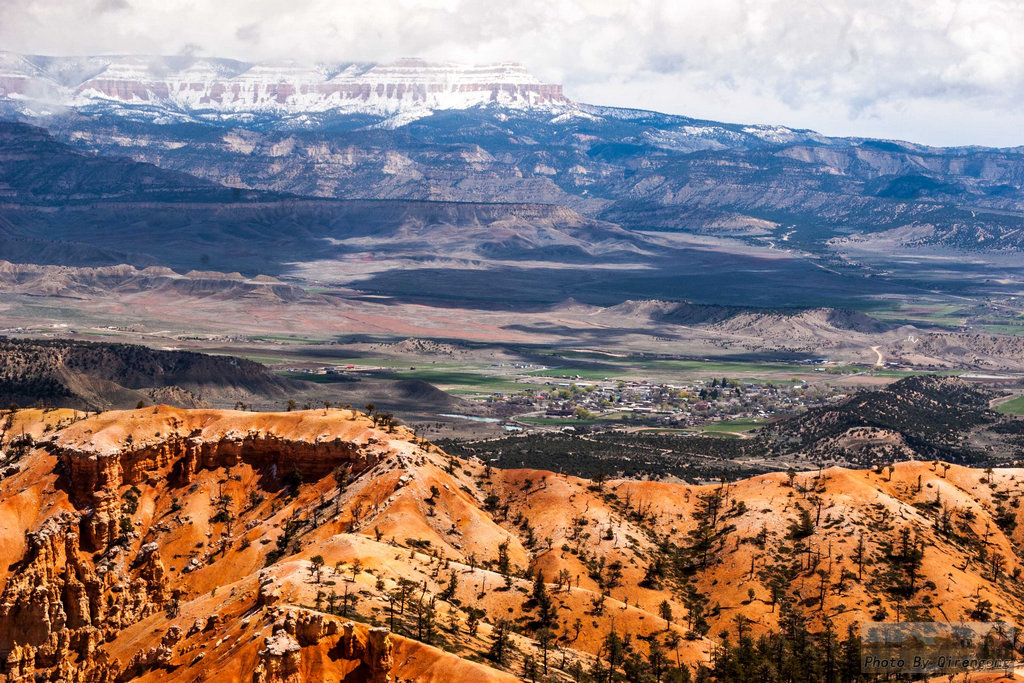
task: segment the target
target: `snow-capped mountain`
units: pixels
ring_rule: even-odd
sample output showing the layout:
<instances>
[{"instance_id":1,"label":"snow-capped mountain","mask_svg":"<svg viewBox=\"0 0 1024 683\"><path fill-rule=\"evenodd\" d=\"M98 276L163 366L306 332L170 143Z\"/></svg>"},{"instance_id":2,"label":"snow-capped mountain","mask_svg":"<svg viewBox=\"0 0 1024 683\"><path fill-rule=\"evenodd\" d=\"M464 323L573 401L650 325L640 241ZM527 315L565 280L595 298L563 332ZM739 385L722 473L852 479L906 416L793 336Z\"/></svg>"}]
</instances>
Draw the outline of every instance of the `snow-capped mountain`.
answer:
<instances>
[{"instance_id":1,"label":"snow-capped mountain","mask_svg":"<svg viewBox=\"0 0 1024 683\"><path fill-rule=\"evenodd\" d=\"M329 114L366 114L393 118L396 124L436 111L494 105L515 109L538 109L556 111L575 107L564 95L560 85L542 83L518 64L508 63L473 66L408 59L388 64L348 63L344 64L250 63L215 58L128 56L94 57L42 57L0 52L0 100L21 113L39 116L65 108L107 111L155 120L217 120L269 115L301 119Z\"/></svg>"}]
</instances>

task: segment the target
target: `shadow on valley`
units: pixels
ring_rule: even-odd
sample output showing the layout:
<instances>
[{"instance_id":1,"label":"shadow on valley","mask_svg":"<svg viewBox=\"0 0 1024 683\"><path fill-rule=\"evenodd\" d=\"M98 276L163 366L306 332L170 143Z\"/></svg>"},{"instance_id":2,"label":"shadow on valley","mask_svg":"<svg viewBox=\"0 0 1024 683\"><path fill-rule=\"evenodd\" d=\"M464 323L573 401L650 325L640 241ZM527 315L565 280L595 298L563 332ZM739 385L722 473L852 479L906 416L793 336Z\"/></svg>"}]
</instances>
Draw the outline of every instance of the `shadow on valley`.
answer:
<instances>
[{"instance_id":1,"label":"shadow on valley","mask_svg":"<svg viewBox=\"0 0 1024 683\"><path fill-rule=\"evenodd\" d=\"M586 304L609 306L631 299L678 299L711 304L737 304L761 307L804 307L849 305L852 299L887 293L909 293L921 290L910 286L894 288L891 282L839 274L798 259L761 259L736 254L682 249L672 252L672 259L663 259L648 268L624 269L495 268L484 270L465 270L432 268L390 271L378 274L357 284L361 291L419 301L457 301L468 306L486 306L501 303L526 307L555 304L571 298Z\"/></svg>"}]
</instances>

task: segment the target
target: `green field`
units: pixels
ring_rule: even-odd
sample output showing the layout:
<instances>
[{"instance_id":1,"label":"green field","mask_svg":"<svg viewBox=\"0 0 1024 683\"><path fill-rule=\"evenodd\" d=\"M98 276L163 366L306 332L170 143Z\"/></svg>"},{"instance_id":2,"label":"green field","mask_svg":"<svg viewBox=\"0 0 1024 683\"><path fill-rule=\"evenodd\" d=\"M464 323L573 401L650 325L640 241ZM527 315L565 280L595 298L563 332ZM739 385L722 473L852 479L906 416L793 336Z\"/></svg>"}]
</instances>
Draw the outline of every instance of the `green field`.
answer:
<instances>
[{"instance_id":1,"label":"green field","mask_svg":"<svg viewBox=\"0 0 1024 683\"><path fill-rule=\"evenodd\" d=\"M340 376L282 372L286 377L324 384L344 381L350 376L392 380L418 379L427 382L451 394L466 397L479 397L497 393L521 393L528 389L543 391L552 390L551 384L587 384L610 380L646 380L654 382L690 382L694 380L727 377L737 381L758 384L789 385L822 377L824 373L815 373L812 366L783 363L757 363L636 357L614 357L588 352L566 352L562 357L550 359L553 364L564 363L547 369L518 370L498 369L491 364L479 362L425 362L391 357L347 355L343 357L315 358L320 363L341 366L351 364L361 369ZM247 356L264 363L307 360L302 353L274 360L272 352L259 356ZM832 367L829 376L837 378L841 375L863 372L868 368L857 366ZM719 428L711 431L726 432L744 431L736 428ZM603 417L600 422L613 422Z\"/></svg>"},{"instance_id":2,"label":"green field","mask_svg":"<svg viewBox=\"0 0 1024 683\"><path fill-rule=\"evenodd\" d=\"M323 343L324 339L318 339L298 337L282 335L255 335L248 338L259 341L269 341L284 342L300 344L318 344Z\"/></svg>"},{"instance_id":3,"label":"green field","mask_svg":"<svg viewBox=\"0 0 1024 683\"><path fill-rule=\"evenodd\" d=\"M1020 396L1002 404L997 407L998 412L1005 414L1016 415L1024 415L1024 396Z\"/></svg>"},{"instance_id":4,"label":"green field","mask_svg":"<svg viewBox=\"0 0 1024 683\"><path fill-rule=\"evenodd\" d=\"M464 369L449 369L431 366L422 369L398 371L371 371L359 374L382 379L402 380L415 379L422 380L453 393L472 393L521 392L528 388L540 388L536 385L515 382L512 376L496 376Z\"/></svg>"},{"instance_id":5,"label":"green field","mask_svg":"<svg viewBox=\"0 0 1024 683\"><path fill-rule=\"evenodd\" d=\"M866 307L861 309L866 313L880 320L895 324L911 324L920 326L957 327L964 325L966 321L965 317L956 314L961 313L963 306L959 304L926 302L920 303L898 303L877 307Z\"/></svg>"},{"instance_id":6,"label":"green field","mask_svg":"<svg viewBox=\"0 0 1024 683\"><path fill-rule=\"evenodd\" d=\"M962 370L925 371L908 371L888 369L877 369L872 371L872 374L880 377L901 378L912 376L930 375L947 376L955 376L961 374Z\"/></svg>"},{"instance_id":7,"label":"green field","mask_svg":"<svg viewBox=\"0 0 1024 683\"><path fill-rule=\"evenodd\" d=\"M392 368L396 370L406 369L415 366L416 362L408 359L391 357L356 357L339 357L319 358L325 365L344 366L349 364L364 368ZM476 367L468 364L436 363L428 363L430 369L466 369Z\"/></svg>"},{"instance_id":8,"label":"green field","mask_svg":"<svg viewBox=\"0 0 1024 683\"><path fill-rule=\"evenodd\" d=\"M992 316L986 313L972 313L971 307L958 303L943 303L931 300L902 303L894 302L885 304L854 307L873 317L891 324L910 324L920 326L934 326L946 328L957 328L970 324L972 329L991 334L1012 335L1024 335L1024 316L1010 317ZM976 315L988 315L983 318Z\"/></svg>"},{"instance_id":9,"label":"green field","mask_svg":"<svg viewBox=\"0 0 1024 683\"><path fill-rule=\"evenodd\" d=\"M543 417L525 417L518 420L518 421L531 424L550 426L587 425L594 425L601 421L597 418L579 419L572 417L557 417L553 418Z\"/></svg>"},{"instance_id":10,"label":"green field","mask_svg":"<svg viewBox=\"0 0 1024 683\"><path fill-rule=\"evenodd\" d=\"M792 364L750 363L736 362L656 359L648 361L639 361L641 367L652 370L676 372L691 374L695 373L708 374L715 376L724 376L757 372L791 374L800 372L804 373L808 372L808 366Z\"/></svg>"},{"instance_id":11,"label":"green field","mask_svg":"<svg viewBox=\"0 0 1024 683\"><path fill-rule=\"evenodd\" d=\"M292 379L316 383L317 384L332 384L350 382L353 380L342 375L331 375L307 374L299 372L280 372L279 375Z\"/></svg>"},{"instance_id":12,"label":"green field","mask_svg":"<svg viewBox=\"0 0 1024 683\"><path fill-rule=\"evenodd\" d=\"M759 419L751 418L740 418L732 420L728 420L712 423L701 427L702 431L708 433L715 433L721 435L735 435L751 431L764 425L764 421Z\"/></svg>"},{"instance_id":13,"label":"green field","mask_svg":"<svg viewBox=\"0 0 1024 683\"><path fill-rule=\"evenodd\" d=\"M650 427L637 430L637 433L648 434L674 434L683 435L692 434L692 430L677 428L673 428L665 427L667 428Z\"/></svg>"},{"instance_id":14,"label":"green field","mask_svg":"<svg viewBox=\"0 0 1024 683\"><path fill-rule=\"evenodd\" d=\"M741 434L736 432L705 430L700 431L706 438L727 439L737 439L741 438Z\"/></svg>"},{"instance_id":15,"label":"green field","mask_svg":"<svg viewBox=\"0 0 1024 683\"><path fill-rule=\"evenodd\" d=\"M696 377L728 377L745 381L768 382L790 381L797 374L807 375L813 369L806 365L774 363L746 363L742 362L631 358L601 358L601 368L585 367L574 367L570 364L542 370L532 370L525 374L531 376L558 379L574 379L596 381L610 379L640 378L661 381ZM745 378L752 373L767 375L778 374L786 377L768 377L764 379L752 380ZM837 369L851 372L862 371L859 367L850 366Z\"/></svg>"},{"instance_id":16,"label":"green field","mask_svg":"<svg viewBox=\"0 0 1024 683\"><path fill-rule=\"evenodd\" d=\"M540 370L530 371L525 374L534 377L544 377L556 379L576 379L597 381L607 378L614 379L626 376L629 371L616 368L601 369L575 368L553 368L546 370Z\"/></svg>"},{"instance_id":17,"label":"green field","mask_svg":"<svg viewBox=\"0 0 1024 683\"><path fill-rule=\"evenodd\" d=\"M1024 324L1006 323L1008 324L986 324L980 325L980 328L986 332L992 334L1011 335L1024 336Z\"/></svg>"}]
</instances>

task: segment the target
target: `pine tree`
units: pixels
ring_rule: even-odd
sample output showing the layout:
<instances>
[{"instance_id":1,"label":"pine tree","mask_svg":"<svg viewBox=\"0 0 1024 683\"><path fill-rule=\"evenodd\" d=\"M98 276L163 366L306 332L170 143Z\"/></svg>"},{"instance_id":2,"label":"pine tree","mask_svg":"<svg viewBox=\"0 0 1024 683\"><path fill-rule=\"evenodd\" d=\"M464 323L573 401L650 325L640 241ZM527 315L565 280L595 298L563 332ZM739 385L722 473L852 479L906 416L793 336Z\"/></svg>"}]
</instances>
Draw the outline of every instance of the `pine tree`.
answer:
<instances>
[{"instance_id":1,"label":"pine tree","mask_svg":"<svg viewBox=\"0 0 1024 683\"><path fill-rule=\"evenodd\" d=\"M537 622L541 628L549 628L554 624L556 616L555 610L545 582L543 572L538 571L534 581L532 596L532 600L535 604L537 611Z\"/></svg>"},{"instance_id":2,"label":"pine tree","mask_svg":"<svg viewBox=\"0 0 1024 683\"><path fill-rule=\"evenodd\" d=\"M508 550L510 541L506 540L498 545L498 552L497 569L500 574L506 577L510 574L510 562Z\"/></svg>"},{"instance_id":3,"label":"pine tree","mask_svg":"<svg viewBox=\"0 0 1024 683\"><path fill-rule=\"evenodd\" d=\"M697 505L693 514L696 525L687 535L689 543L686 548L686 552L690 566L702 569L707 567L710 559L717 548L720 537L725 531L719 529L718 525L722 502L722 496L721 489L716 489L706 494L698 497Z\"/></svg>"},{"instance_id":4,"label":"pine tree","mask_svg":"<svg viewBox=\"0 0 1024 683\"><path fill-rule=\"evenodd\" d=\"M673 619L673 613L671 605L667 600L663 600L658 607L660 616L666 621L666 630L671 626Z\"/></svg>"},{"instance_id":5,"label":"pine tree","mask_svg":"<svg viewBox=\"0 0 1024 683\"><path fill-rule=\"evenodd\" d=\"M555 640L555 635L549 628L541 628L536 634L537 641L542 653L542 668L544 676L548 676L548 653Z\"/></svg>"},{"instance_id":6,"label":"pine tree","mask_svg":"<svg viewBox=\"0 0 1024 683\"><path fill-rule=\"evenodd\" d=\"M509 636L510 624L506 619L500 619L495 625L493 631L493 641L488 653L488 657L499 665L505 665L511 648L511 639Z\"/></svg>"},{"instance_id":7,"label":"pine tree","mask_svg":"<svg viewBox=\"0 0 1024 683\"><path fill-rule=\"evenodd\" d=\"M441 599L451 603L455 597L457 589L457 578L456 573L453 569L450 576L449 583L441 594Z\"/></svg>"}]
</instances>

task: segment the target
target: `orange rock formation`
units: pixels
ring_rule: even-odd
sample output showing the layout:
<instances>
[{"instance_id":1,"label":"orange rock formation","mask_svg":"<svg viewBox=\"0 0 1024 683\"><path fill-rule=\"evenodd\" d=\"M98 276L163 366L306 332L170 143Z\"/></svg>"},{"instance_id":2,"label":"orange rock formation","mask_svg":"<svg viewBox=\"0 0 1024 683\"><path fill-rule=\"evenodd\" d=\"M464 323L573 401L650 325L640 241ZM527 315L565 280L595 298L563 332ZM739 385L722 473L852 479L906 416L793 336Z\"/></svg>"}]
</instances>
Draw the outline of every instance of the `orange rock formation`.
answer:
<instances>
[{"instance_id":1,"label":"orange rock formation","mask_svg":"<svg viewBox=\"0 0 1024 683\"><path fill-rule=\"evenodd\" d=\"M813 623L840 628L875 615L909 609L936 619L968 618L985 599L993 618L1024 622L1017 520L1024 470L985 471L908 462L882 472L834 469L795 475L773 474L717 487L630 481L594 482L540 471L492 470L479 462L453 459L400 426L384 431L363 414L335 409L268 414L159 407L89 416L65 411L15 413L0 450L13 453L13 439L27 433L32 443L0 470L0 680L111 683L118 681L489 681L515 680L523 655L542 655L534 638L531 578L542 571L557 615L557 668L590 663L611 627L645 642L676 632L682 636L673 659L704 662L719 637L743 614L756 632L776 628L778 600L792 598ZM882 558L904 539L922 550L914 605L900 604L883 590ZM702 514L714 503L706 556L693 568L690 589L658 574L655 560L700 538ZM478 663L492 644L498 619L513 619L512 656L503 667ZM686 589L703 595L708 628L694 632ZM664 620L663 602L676 617Z\"/></svg>"}]
</instances>

